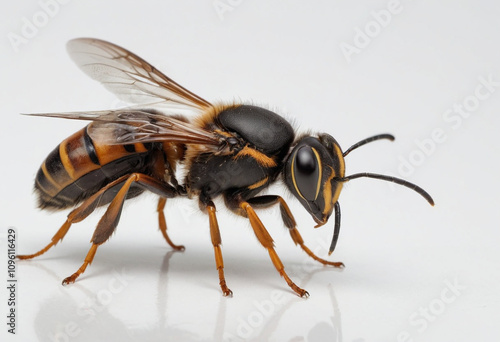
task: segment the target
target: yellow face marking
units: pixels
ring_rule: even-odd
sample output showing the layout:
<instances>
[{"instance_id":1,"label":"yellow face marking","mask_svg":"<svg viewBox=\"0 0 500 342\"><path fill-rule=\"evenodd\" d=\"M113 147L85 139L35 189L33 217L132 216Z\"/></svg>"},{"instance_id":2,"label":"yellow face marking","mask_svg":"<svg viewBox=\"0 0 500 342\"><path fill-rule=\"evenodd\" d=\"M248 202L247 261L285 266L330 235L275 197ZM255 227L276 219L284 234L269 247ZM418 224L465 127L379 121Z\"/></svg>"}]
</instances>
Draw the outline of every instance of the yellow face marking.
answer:
<instances>
[{"instance_id":1,"label":"yellow face marking","mask_svg":"<svg viewBox=\"0 0 500 342\"><path fill-rule=\"evenodd\" d=\"M324 214L328 214L332 209L333 205L337 202L341 191L343 187L343 182L338 182L334 193L332 193L331 180L335 177L341 178L345 176L345 162L340 149L339 145L334 145L334 152L337 157L338 155L339 167L339 173L340 174L336 175L334 169L330 167L332 172L332 174L326 182L324 188L323 195L325 203L325 208L323 212ZM331 197L331 201L329 200Z\"/></svg>"},{"instance_id":2,"label":"yellow face marking","mask_svg":"<svg viewBox=\"0 0 500 342\"><path fill-rule=\"evenodd\" d=\"M345 163L342 152L339 146L338 145L334 145L335 153L338 157L339 163L339 173L338 177L344 177L345 175Z\"/></svg>"},{"instance_id":3,"label":"yellow face marking","mask_svg":"<svg viewBox=\"0 0 500 342\"><path fill-rule=\"evenodd\" d=\"M318 163L319 169L319 174L317 183L317 187L315 196L314 200L316 200L318 196L321 185L322 173L322 166L321 164L319 155L315 148L311 148L315 155Z\"/></svg>"},{"instance_id":4,"label":"yellow face marking","mask_svg":"<svg viewBox=\"0 0 500 342\"><path fill-rule=\"evenodd\" d=\"M298 151L297 149L294 154L292 158L291 173L292 171L292 180L294 187L296 191L303 200L306 200L301 193L297 186L295 179L294 168L295 158Z\"/></svg>"},{"instance_id":5,"label":"yellow face marking","mask_svg":"<svg viewBox=\"0 0 500 342\"><path fill-rule=\"evenodd\" d=\"M339 164L339 175L336 175L341 178L345 176L345 162L340 148L338 145L334 145L334 151L337 156L338 156ZM332 206L338 200L341 190L343 187L343 183L338 181L336 190L332 198Z\"/></svg>"},{"instance_id":6,"label":"yellow face marking","mask_svg":"<svg viewBox=\"0 0 500 342\"><path fill-rule=\"evenodd\" d=\"M260 181L257 182L249 186L248 185L248 189L255 189L260 187L268 182L269 178L270 177L266 177Z\"/></svg>"},{"instance_id":7,"label":"yellow face marking","mask_svg":"<svg viewBox=\"0 0 500 342\"><path fill-rule=\"evenodd\" d=\"M325 215L327 215L331 213L333 207L334 201L330 200L332 197L332 191L331 180L335 177L335 173L333 169L329 166L331 170L331 175L326 181L324 185L323 194L324 201L325 205L325 207L322 213ZM335 201L336 203L336 198Z\"/></svg>"}]
</instances>

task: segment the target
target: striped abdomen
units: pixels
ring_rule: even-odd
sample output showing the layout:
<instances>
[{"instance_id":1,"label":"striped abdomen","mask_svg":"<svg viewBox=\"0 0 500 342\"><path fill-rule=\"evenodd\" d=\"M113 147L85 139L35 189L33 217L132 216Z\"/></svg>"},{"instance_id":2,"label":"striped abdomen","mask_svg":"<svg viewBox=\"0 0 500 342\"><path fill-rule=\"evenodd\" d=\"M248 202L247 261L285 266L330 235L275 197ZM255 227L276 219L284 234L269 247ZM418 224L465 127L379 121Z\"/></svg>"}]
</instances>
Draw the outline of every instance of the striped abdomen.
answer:
<instances>
[{"instance_id":1,"label":"striped abdomen","mask_svg":"<svg viewBox=\"0 0 500 342\"><path fill-rule=\"evenodd\" d=\"M39 208L53 210L64 209L75 205L89 197L110 182L126 174L134 172L146 172L151 162L151 153L145 145L141 143L126 145L105 145L94 142L88 134L86 127L66 139L53 150L42 164L36 176L35 183L35 191L38 196Z\"/></svg>"}]
</instances>

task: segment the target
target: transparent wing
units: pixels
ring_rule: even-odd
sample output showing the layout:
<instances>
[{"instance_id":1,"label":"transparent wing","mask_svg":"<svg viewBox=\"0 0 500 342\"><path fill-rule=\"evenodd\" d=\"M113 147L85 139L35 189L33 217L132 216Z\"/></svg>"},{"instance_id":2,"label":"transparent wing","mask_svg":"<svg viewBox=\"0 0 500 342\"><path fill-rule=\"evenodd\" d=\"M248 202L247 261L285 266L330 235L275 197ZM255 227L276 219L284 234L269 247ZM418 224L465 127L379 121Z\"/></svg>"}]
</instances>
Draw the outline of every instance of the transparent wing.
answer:
<instances>
[{"instance_id":1,"label":"transparent wing","mask_svg":"<svg viewBox=\"0 0 500 342\"><path fill-rule=\"evenodd\" d=\"M202 111L212 106L209 102L184 88L162 73L140 57L127 50L116 45L102 40L90 38L79 38L68 41L67 48L68 52L74 61L87 75L103 84L107 89L113 93L120 99L126 102L136 104L153 104L171 107L176 110L180 108L198 111Z\"/></svg>"},{"instance_id":2,"label":"transparent wing","mask_svg":"<svg viewBox=\"0 0 500 342\"><path fill-rule=\"evenodd\" d=\"M25 115L84 120L92 121L88 128L88 132L92 139L103 144L126 144L150 142L176 142L188 144L199 144L204 145L215 150L221 149L226 144L223 140L212 133L199 128L191 123L185 121L180 117L168 116L160 112L149 110L122 109L120 110L107 110L101 111L79 112L47 113L27 114Z\"/></svg>"}]
</instances>

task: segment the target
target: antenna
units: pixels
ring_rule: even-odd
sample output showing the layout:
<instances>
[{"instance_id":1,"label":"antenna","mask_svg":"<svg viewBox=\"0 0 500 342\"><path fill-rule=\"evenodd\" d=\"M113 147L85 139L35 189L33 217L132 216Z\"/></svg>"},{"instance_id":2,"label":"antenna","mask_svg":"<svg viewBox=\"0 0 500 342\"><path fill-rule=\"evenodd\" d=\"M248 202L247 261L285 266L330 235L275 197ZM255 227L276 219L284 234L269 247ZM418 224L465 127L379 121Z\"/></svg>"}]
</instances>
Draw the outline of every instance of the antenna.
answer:
<instances>
[{"instance_id":1,"label":"antenna","mask_svg":"<svg viewBox=\"0 0 500 342\"><path fill-rule=\"evenodd\" d=\"M343 153L343 157L347 156L349 153L359 147L371 142L383 139L387 139L391 141L392 141L396 140L394 136L390 134L379 134L381 135L377 135L364 139L353 145Z\"/></svg>"},{"instance_id":2,"label":"antenna","mask_svg":"<svg viewBox=\"0 0 500 342\"><path fill-rule=\"evenodd\" d=\"M430 195L423 189L415 184L402 179L390 176L365 172L339 178L336 179L340 182L347 182L353 179L365 177L368 178L378 179L395 183L406 187L416 192L426 199L428 203L434 206L434 201ZM344 157L357 148L371 142L383 139L387 139L392 141L396 138L390 134L380 134L364 139L353 145L343 153L343 157ZM334 232L328 254L331 255L335 249L339 235L340 229L340 206L337 201L334 206L335 212L335 221Z\"/></svg>"},{"instance_id":3,"label":"antenna","mask_svg":"<svg viewBox=\"0 0 500 342\"><path fill-rule=\"evenodd\" d=\"M371 173L363 172L365 173L358 173L347 177L339 178L339 182L346 182L356 178L364 177L378 179L395 183L404 186L413 190L419 194L423 197L434 207L434 201L430 195L426 191L420 187L414 184L402 179L390 176Z\"/></svg>"}]
</instances>

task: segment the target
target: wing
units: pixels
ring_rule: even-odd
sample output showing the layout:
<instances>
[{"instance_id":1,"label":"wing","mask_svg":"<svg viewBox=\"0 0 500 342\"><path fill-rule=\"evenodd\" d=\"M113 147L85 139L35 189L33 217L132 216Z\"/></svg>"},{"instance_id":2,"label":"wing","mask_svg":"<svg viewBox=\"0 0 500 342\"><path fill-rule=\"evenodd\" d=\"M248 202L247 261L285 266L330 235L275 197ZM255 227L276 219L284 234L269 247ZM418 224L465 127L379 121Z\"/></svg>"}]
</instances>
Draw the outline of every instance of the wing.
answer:
<instances>
[{"instance_id":1,"label":"wing","mask_svg":"<svg viewBox=\"0 0 500 342\"><path fill-rule=\"evenodd\" d=\"M37 116L72 119L93 121L88 127L88 133L94 141L106 144L127 144L151 142L175 142L189 144L196 144L205 145L207 149L214 151L219 151L226 145L225 140L211 132L202 129L190 123L185 121L180 117L167 116L160 112L149 110L122 109L118 110L112 110L80 112L25 114L31 116Z\"/></svg>"},{"instance_id":2,"label":"wing","mask_svg":"<svg viewBox=\"0 0 500 342\"><path fill-rule=\"evenodd\" d=\"M102 40L90 38L77 38L69 41L67 45L68 52L74 61L87 75L103 84L107 89L113 93L120 99L127 102L141 105L148 104L163 105L167 108L202 111L213 106L210 103L181 86L138 56L127 50L116 45Z\"/></svg>"}]
</instances>

